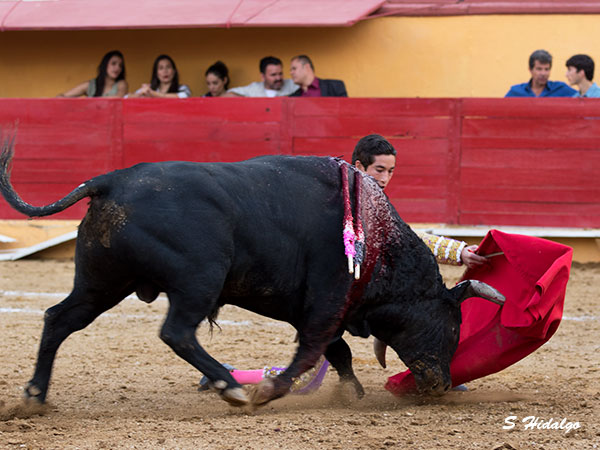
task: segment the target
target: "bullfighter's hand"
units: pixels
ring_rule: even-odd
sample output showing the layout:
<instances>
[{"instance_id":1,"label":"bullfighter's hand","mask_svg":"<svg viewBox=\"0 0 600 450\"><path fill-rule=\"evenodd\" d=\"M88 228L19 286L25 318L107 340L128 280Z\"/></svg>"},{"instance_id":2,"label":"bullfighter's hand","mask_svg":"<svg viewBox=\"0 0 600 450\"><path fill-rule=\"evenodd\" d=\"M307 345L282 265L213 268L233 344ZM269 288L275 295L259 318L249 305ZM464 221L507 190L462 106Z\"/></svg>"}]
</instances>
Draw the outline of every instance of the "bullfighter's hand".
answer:
<instances>
[{"instance_id":1,"label":"bullfighter's hand","mask_svg":"<svg viewBox=\"0 0 600 450\"><path fill-rule=\"evenodd\" d=\"M461 260L465 266L469 268L473 268L481 265L486 263L487 259L483 256L479 255L475 253L478 247L477 245L470 245L472 246L467 246L462 250L461 255Z\"/></svg>"}]
</instances>

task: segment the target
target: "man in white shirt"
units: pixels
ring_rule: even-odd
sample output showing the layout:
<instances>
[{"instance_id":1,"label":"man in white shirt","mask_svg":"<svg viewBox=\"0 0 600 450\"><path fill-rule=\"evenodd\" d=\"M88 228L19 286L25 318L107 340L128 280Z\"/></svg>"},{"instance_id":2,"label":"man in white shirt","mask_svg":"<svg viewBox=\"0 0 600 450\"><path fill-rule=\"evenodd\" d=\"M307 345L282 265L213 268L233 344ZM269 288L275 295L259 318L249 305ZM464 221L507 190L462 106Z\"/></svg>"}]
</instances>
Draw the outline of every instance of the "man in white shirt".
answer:
<instances>
[{"instance_id":1,"label":"man in white shirt","mask_svg":"<svg viewBox=\"0 0 600 450\"><path fill-rule=\"evenodd\" d=\"M259 66L262 80L261 82L254 82L246 86L236 87L227 91L227 96L256 97L272 97L287 96L297 90L298 86L290 79L283 79L283 66L280 59L272 56L268 56L261 59Z\"/></svg>"}]
</instances>

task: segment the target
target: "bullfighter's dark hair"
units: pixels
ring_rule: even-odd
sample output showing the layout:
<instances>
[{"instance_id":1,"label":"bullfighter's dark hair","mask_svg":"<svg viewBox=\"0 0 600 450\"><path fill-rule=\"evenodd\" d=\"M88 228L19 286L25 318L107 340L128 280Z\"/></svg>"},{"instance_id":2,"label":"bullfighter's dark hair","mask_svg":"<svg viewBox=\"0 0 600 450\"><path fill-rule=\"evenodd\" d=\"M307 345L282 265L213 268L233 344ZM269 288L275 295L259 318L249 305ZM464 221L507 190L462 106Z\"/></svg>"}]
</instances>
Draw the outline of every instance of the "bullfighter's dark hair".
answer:
<instances>
[{"instance_id":1,"label":"bullfighter's dark hair","mask_svg":"<svg viewBox=\"0 0 600 450\"><path fill-rule=\"evenodd\" d=\"M585 76L588 81L592 81L594 76L594 72L595 66L593 59L589 56L584 54L578 54L569 58L566 63L566 67L575 67L577 71L584 70Z\"/></svg>"},{"instance_id":2,"label":"bullfighter's dark hair","mask_svg":"<svg viewBox=\"0 0 600 450\"><path fill-rule=\"evenodd\" d=\"M261 59L259 64L259 68L261 73L264 74L267 66L270 65L283 65L282 61L278 58L273 56L268 56Z\"/></svg>"},{"instance_id":3,"label":"bullfighter's dark hair","mask_svg":"<svg viewBox=\"0 0 600 450\"><path fill-rule=\"evenodd\" d=\"M375 156L382 155L392 155L396 156L396 151L392 145L382 136L378 134L372 134L364 137L359 140L354 149L352 156L352 164L355 165L356 161L360 161L365 169L373 163L375 159Z\"/></svg>"},{"instance_id":4,"label":"bullfighter's dark hair","mask_svg":"<svg viewBox=\"0 0 600 450\"><path fill-rule=\"evenodd\" d=\"M310 66L313 71L315 70L314 67L312 60L306 55L299 55L297 56L296 56L291 59L292 61L296 60L300 61L303 65L307 64L311 65Z\"/></svg>"},{"instance_id":5,"label":"bullfighter's dark hair","mask_svg":"<svg viewBox=\"0 0 600 450\"><path fill-rule=\"evenodd\" d=\"M530 55L529 62L529 68L532 70L535 64L535 61L539 61L542 64L550 64L550 67L552 67L552 55L548 51L541 49L535 51Z\"/></svg>"},{"instance_id":6,"label":"bullfighter's dark hair","mask_svg":"<svg viewBox=\"0 0 600 450\"><path fill-rule=\"evenodd\" d=\"M112 50L104 55L98 67L98 74L95 80L96 88L94 95L94 97L102 97L105 83L107 67L109 62L112 57L117 56L121 58L122 62L122 70L121 72L115 81L117 82L125 79L125 63L123 54L117 50Z\"/></svg>"},{"instance_id":7,"label":"bullfighter's dark hair","mask_svg":"<svg viewBox=\"0 0 600 450\"><path fill-rule=\"evenodd\" d=\"M225 89L228 89L229 85L229 75L227 66L221 61L217 61L213 64L206 70L205 75L212 74L224 81L225 85Z\"/></svg>"},{"instance_id":8,"label":"bullfighter's dark hair","mask_svg":"<svg viewBox=\"0 0 600 450\"><path fill-rule=\"evenodd\" d=\"M174 71L174 75L168 90L166 91L169 93L177 93L179 89L179 80L178 71L175 64L174 60L169 56L165 54L160 54L155 60L153 66L150 85L152 90L156 91L160 86L160 81L157 74L158 66L159 62L163 60L168 60L171 64Z\"/></svg>"}]
</instances>

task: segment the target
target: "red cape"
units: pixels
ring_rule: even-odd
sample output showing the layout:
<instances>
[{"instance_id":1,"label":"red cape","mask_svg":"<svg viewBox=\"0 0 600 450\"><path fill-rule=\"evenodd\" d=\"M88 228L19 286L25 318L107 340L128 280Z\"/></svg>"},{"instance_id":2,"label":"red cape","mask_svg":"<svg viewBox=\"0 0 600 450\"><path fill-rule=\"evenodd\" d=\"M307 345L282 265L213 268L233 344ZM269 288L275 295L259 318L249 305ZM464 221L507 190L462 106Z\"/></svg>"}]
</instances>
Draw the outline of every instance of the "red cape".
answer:
<instances>
[{"instance_id":1,"label":"red cape","mask_svg":"<svg viewBox=\"0 0 600 450\"><path fill-rule=\"evenodd\" d=\"M488 283L505 295L506 301L503 307L479 298L470 298L462 303L462 314L461 337L450 367L453 387L499 371L515 363L533 352L547 341L556 331L561 321L567 282L569 278L573 250L567 246L540 238L501 232L497 230L491 230L482 241L478 249L478 254L485 255L500 252L505 254L489 258L491 264L466 271L462 279L475 279ZM396 395L417 391L413 375L407 370L389 378L384 388Z\"/></svg>"}]
</instances>

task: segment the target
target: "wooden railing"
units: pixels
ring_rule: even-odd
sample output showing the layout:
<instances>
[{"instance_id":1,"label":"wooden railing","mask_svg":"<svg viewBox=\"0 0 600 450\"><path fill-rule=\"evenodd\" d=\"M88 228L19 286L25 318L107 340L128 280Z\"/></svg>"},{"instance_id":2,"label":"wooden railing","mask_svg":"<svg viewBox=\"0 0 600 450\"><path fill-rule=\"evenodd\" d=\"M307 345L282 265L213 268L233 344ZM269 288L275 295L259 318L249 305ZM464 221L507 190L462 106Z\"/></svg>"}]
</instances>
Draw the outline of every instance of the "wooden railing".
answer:
<instances>
[{"instance_id":1,"label":"wooden railing","mask_svg":"<svg viewBox=\"0 0 600 450\"><path fill-rule=\"evenodd\" d=\"M237 161L263 154L326 155L341 156L349 160L355 143L364 135L376 132L387 137L398 151L396 171L387 193L403 218L409 222L429 222L470 225L510 225L566 227L600 227L600 101L593 99L394 99L357 98L277 99L229 99L193 98L184 100L140 99L0 99L0 123L5 134L17 123L16 153L12 178L14 186L26 201L38 205L52 203L92 176L140 162L171 160L210 161ZM63 219L81 218L86 211L86 201L52 217ZM24 218L0 200L0 219Z\"/></svg>"}]
</instances>

